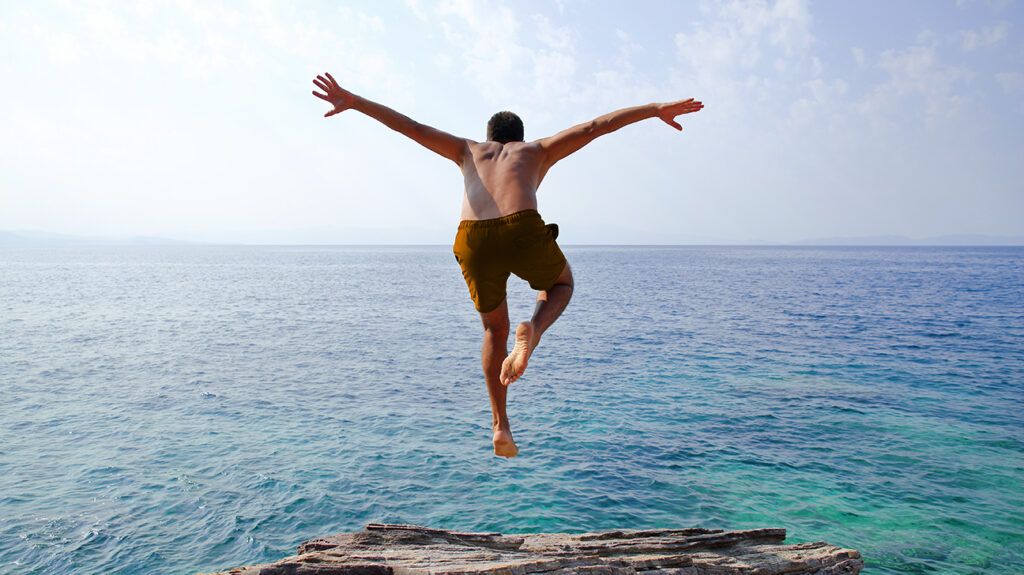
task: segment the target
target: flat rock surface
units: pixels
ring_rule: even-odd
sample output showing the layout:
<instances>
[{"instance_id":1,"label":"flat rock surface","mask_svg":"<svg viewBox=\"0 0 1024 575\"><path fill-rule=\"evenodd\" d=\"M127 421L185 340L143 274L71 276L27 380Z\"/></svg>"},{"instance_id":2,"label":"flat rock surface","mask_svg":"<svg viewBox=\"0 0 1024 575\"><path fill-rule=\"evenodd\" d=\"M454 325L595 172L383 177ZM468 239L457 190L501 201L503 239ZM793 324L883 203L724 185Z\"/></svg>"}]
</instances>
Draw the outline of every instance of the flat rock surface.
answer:
<instances>
[{"instance_id":1,"label":"flat rock surface","mask_svg":"<svg viewBox=\"0 0 1024 575\"><path fill-rule=\"evenodd\" d=\"M858 574L864 564L858 552L819 542L786 545L784 529L763 529L732 531L695 528L686 529L620 530L577 534L555 533L503 535L499 533L459 532L411 525L369 524L361 531L314 539L301 544L296 555L268 564L238 567L217 575L526 575L531 573L609 575L647 573L651 575L721 575L736 574L759 575L833 575Z\"/></svg>"}]
</instances>

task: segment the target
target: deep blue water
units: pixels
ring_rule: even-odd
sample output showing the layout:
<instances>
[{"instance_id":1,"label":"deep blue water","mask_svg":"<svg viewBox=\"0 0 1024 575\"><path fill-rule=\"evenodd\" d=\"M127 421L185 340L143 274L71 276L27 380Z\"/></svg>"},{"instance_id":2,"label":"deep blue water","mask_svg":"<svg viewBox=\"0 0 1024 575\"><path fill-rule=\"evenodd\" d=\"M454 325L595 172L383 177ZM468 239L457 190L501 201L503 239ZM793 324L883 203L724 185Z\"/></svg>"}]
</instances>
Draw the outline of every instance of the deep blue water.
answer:
<instances>
[{"instance_id":1,"label":"deep blue water","mask_svg":"<svg viewBox=\"0 0 1024 575\"><path fill-rule=\"evenodd\" d=\"M573 531L664 526L787 527L791 541L823 540L861 550L871 573L1024 573L1024 248L567 247L578 283L574 299L510 392L510 417L522 456L507 461L491 455L488 402L479 366L480 327L450 247L432 247L239 247L0 249L0 572L41 574L150 573L184 574L282 558L307 539L386 520L477 531ZM534 304L528 286L514 281L509 293L513 321L524 320Z\"/></svg>"}]
</instances>

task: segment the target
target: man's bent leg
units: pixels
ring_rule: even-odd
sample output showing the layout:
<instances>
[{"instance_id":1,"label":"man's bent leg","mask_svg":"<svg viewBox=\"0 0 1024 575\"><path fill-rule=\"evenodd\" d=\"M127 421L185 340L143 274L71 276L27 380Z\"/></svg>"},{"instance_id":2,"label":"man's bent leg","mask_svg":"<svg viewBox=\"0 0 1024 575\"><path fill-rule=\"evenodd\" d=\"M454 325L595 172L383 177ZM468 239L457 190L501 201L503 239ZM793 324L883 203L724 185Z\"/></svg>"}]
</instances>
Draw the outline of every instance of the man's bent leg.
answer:
<instances>
[{"instance_id":1,"label":"man's bent leg","mask_svg":"<svg viewBox=\"0 0 1024 575\"><path fill-rule=\"evenodd\" d=\"M547 290L539 292L535 309L531 322L533 329L533 348L539 343L542 334L556 321L568 304L572 296L574 285L573 277L568 262L553 286Z\"/></svg>"},{"instance_id":2,"label":"man's bent leg","mask_svg":"<svg viewBox=\"0 0 1024 575\"><path fill-rule=\"evenodd\" d=\"M500 381L501 366L507 355L507 347L509 331L509 323L507 301L503 300L495 310L480 314L484 330L482 350L482 365L491 404L494 454L506 457L514 457L518 451L511 434L510 425L506 411L507 388Z\"/></svg>"},{"instance_id":3,"label":"man's bent leg","mask_svg":"<svg viewBox=\"0 0 1024 575\"><path fill-rule=\"evenodd\" d=\"M571 300L574 284L572 274L568 262L551 288L539 292L532 320L522 322L517 326L515 343L512 352L503 362L500 379L503 384L507 386L519 378L525 370L530 356L538 344L543 333L556 321Z\"/></svg>"}]
</instances>

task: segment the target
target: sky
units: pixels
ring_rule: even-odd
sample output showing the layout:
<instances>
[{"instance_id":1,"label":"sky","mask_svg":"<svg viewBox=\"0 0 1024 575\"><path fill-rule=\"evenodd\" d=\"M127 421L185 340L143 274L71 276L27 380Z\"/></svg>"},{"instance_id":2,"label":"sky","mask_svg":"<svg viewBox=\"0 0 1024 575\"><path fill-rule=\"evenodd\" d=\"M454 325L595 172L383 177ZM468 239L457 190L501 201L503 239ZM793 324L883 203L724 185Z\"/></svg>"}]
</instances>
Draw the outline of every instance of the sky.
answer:
<instances>
[{"instance_id":1,"label":"sky","mask_svg":"<svg viewBox=\"0 0 1024 575\"><path fill-rule=\"evenodd\" d=\"M425 0L349 2L77 1L14 0L0 5L0 229L106 236L160 236L197 241L271 243L451 243L460 214L463 181L457 166L353 110L325 119L329 105L311 95L313 76L329 70L343 87L452 134L483 141L487 118L497 110L512 109L523 118L530 141L621 107L693 97L705 102L705 110L682 118L681 133L653 119L598 139L551 170L538 193L543 218L559 223L565 243L787 242L820 237L903 235L916 238L952 234L1024 235L1024 5L1018 0L810 2L806 0L619 2L591 0Z\"/></svg>"}]
</instances>

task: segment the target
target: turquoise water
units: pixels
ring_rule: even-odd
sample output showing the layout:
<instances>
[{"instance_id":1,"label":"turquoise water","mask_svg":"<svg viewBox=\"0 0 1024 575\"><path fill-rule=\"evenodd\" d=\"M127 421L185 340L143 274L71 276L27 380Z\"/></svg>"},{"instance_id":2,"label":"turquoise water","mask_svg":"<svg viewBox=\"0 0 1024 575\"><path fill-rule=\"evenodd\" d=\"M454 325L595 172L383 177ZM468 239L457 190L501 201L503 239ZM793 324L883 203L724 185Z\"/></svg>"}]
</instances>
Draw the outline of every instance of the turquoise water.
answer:
<instances>
[{"instance_id":1,"label":"turquoise water","mask_svg":"<svg viewBox=\"0 0 1024 575\"><path fill-rule=\"evenodd\" d=\"M787 527L791 541L824 540L862 550L870 573L1024 573L1024 248L917 248L567 247L577 280L576 296L510 393L510 416L522 456L510 461L491 456L488 402L479 367L480 326L449 247L0 249L0 573L190 573L282 558L304 540L385 520L473 530L568 531L666 526ZM532 308L532 292L520 282L509 289L513 320L524 319Z\"/></svg>"}]
</instances>

